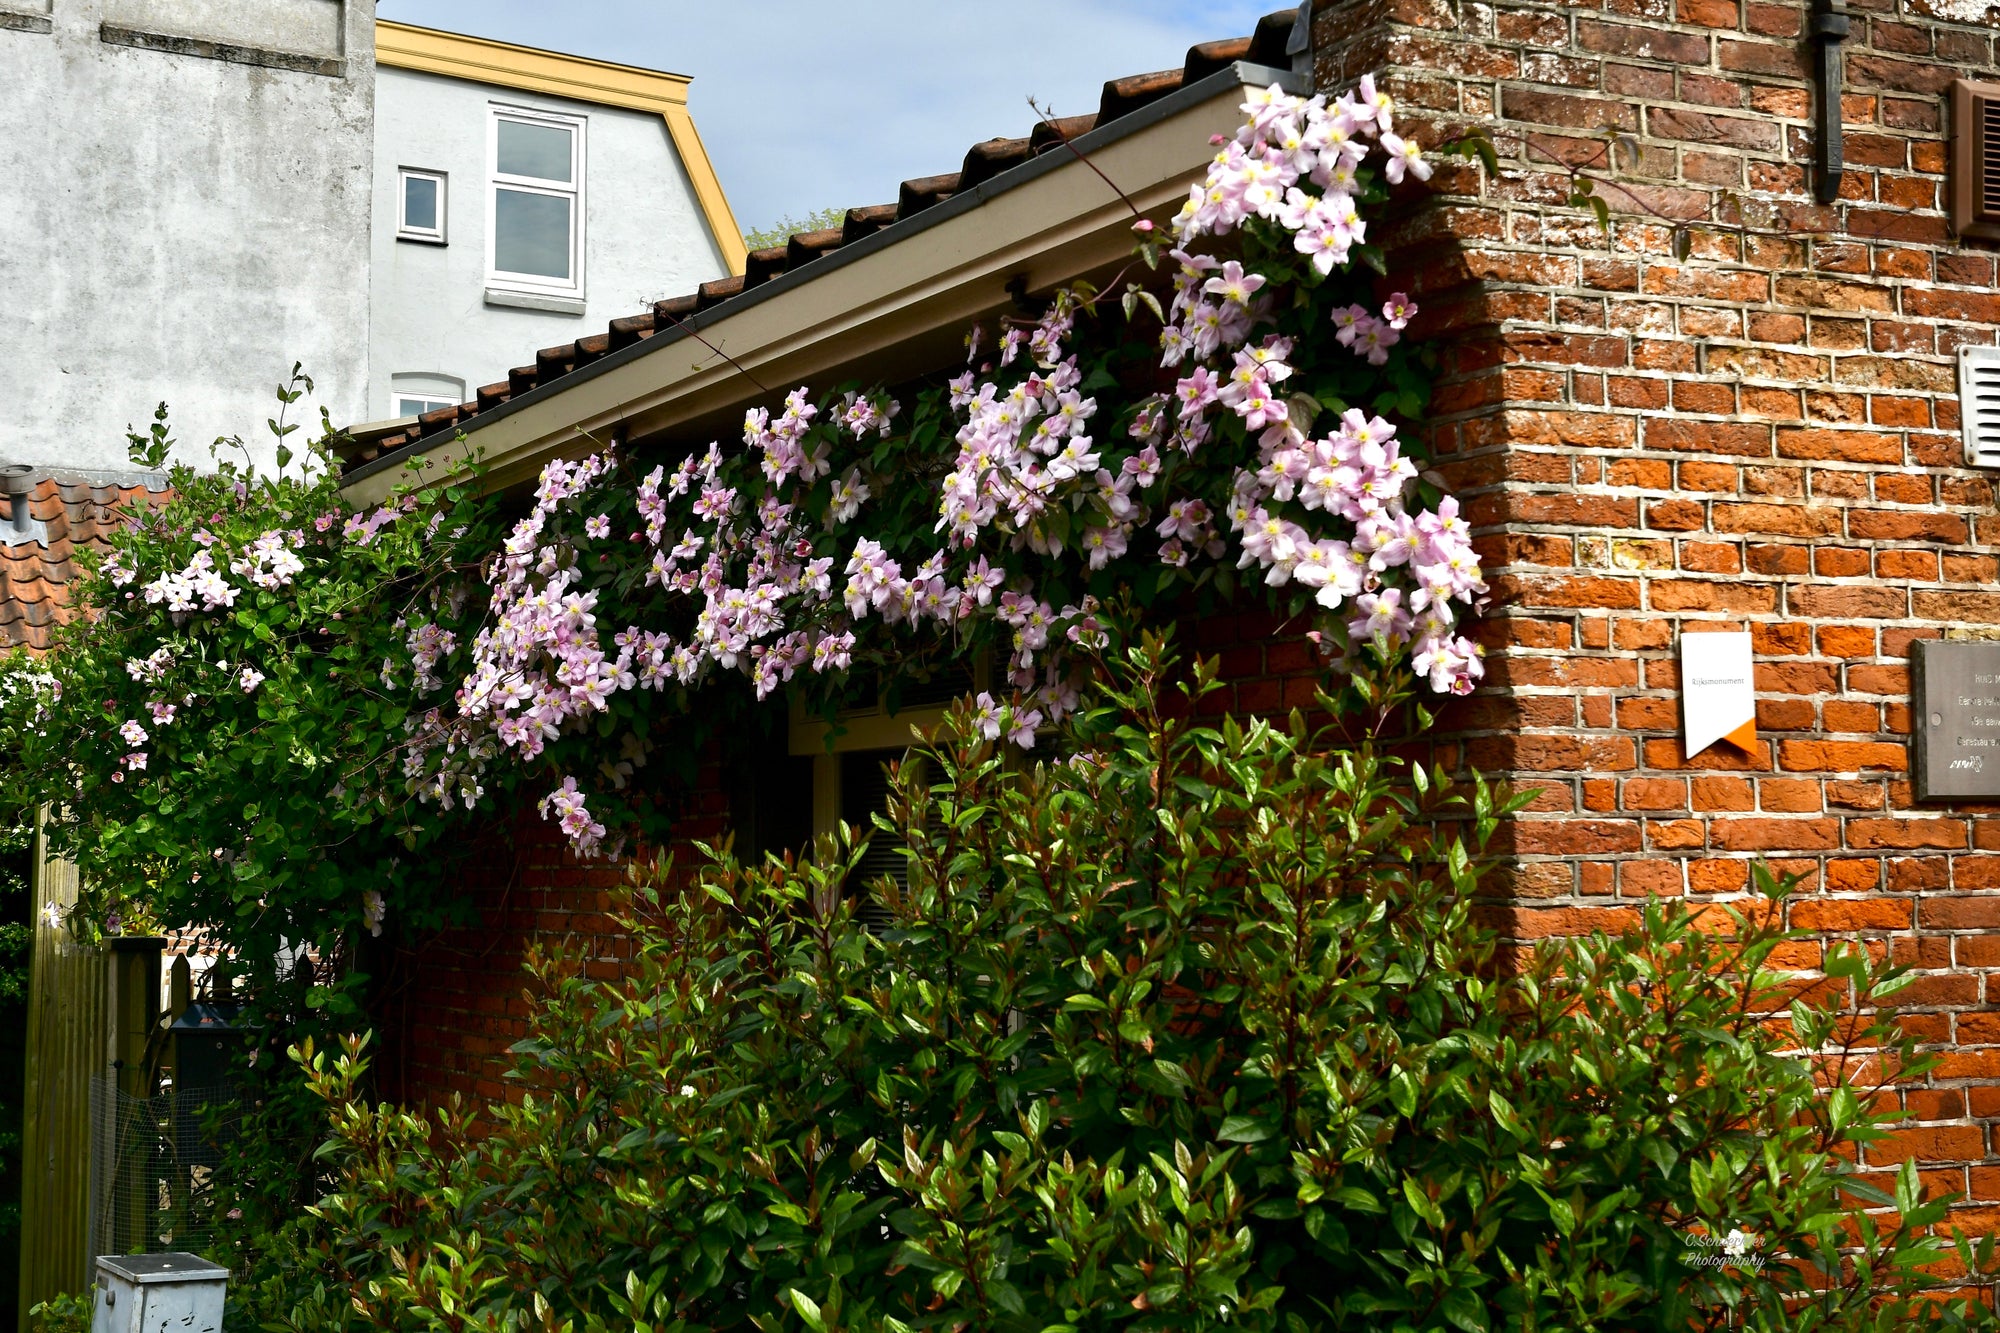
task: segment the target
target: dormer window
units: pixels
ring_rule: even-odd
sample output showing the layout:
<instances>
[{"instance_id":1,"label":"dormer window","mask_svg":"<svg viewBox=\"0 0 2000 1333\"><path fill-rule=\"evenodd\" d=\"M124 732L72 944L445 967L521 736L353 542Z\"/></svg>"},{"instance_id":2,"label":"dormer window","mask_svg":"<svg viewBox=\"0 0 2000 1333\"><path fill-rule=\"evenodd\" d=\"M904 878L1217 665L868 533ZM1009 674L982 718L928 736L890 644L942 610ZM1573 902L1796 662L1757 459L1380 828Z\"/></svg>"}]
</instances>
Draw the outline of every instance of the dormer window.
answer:
<instances>
[{"instance_id":1,"label":"dormer window","mask_svg":"<svg viewBox=\"0 0 2000 1333\"><path fill-rule=\"evenodd\" d=\"M585 120L581 117L494 105L490 115L489 164L488 284L491 289L578 299L583 292Z\"/></svg>"}]
</instances>

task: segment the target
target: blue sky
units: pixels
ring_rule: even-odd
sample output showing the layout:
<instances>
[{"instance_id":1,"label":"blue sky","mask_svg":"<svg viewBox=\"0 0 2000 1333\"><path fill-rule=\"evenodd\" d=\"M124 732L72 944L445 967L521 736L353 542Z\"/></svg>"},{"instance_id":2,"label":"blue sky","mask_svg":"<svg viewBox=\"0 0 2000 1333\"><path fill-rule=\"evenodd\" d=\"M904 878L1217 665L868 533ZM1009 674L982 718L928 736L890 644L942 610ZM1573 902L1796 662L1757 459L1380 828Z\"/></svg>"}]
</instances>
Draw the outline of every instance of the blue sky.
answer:
<instances>
[{"instance_id":1,"label":"blue sky","mask_svg":"<svg viewBox=\"0 0 2000 1333\"><path fill-rule=\"evenodd\" d=\"M1257 18L1280 0L776 0L378 0L379 17L689 74L695 119L740 222L747 230L821 206L890 202L901 179L956 170L968 145L984 138L1023 134L1033 121L1028 96L1064 115L1094 110L1104 80L1178 65L1189 44L1250 33Z\"/></svg>"}]
</instances>

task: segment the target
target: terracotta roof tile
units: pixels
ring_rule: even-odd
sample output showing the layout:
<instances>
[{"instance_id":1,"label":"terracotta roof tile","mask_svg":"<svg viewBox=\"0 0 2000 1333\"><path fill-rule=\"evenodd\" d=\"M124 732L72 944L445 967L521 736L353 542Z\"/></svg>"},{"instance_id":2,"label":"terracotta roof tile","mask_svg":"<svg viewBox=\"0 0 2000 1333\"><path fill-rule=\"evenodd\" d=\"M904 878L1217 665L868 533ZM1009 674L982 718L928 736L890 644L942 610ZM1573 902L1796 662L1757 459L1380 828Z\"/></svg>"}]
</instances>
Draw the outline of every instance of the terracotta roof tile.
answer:
<instances>
[{"instance_id":1,"label":"terracotta roof tile","mask_svg":"<svg viewBox=\"0 0 2000 1333\"><path fill-rule=\"evenodd\" d=\"M959 191L962 177L959 172L903 181L900 186L897 219L909 217L950 197Z\"/></svg>"},{"instance_id":2,"label":"terracotta roof tile","mask_svg":"<svg viewBox=\"0 0 2000 1333\"><path fill-rule=\"evenodd\" d=\"M701 310L720 303L740 294L746 287L745 275L734 275L729 277L700 284L695 295L695 310Z\"/></svg>"},{"instance_id":3,"label":"terracotta roof tile","mask_svg":"<svg viewBox=\"0 0 2000 1333\"><path fill-rule=\"evenodd\" d=\"M785 271L789 263L789 244L763 248L749 252L746 258L744 288L754 287Z\"/></svg>"},{"instance_id":4,"label":"terracotta roof tile","mask_svg":"<svg viewBox=\"0 0 2000 1333\"><path fill-rule=\"evenodd\" d=\"M80 572L74 560L80 549L107 549L111 532L128 524L140 509L162 502L167 492L156 485L101 483L43 477L26 496L28 517L45 525L41 539L0 545L0 647L26 646L32 653L47 649L52 629L67 618L69 585ZM0 527L12 527L14 498L0 493Z\"/></svg>"},{"instance_id":5,"label":"terracotta roof tile","mask_svg":"<svg viewBox=\"0 0 2000 1333\"><path fill-rule=\"evenodd\" d=\"M830 228L808 232L794 234L787 240L787 265L794 267L800 266L845 244L845 228Z\"/></svg>"},{"instance_id":6,"label":"terracotta roof tile","mask_svg":"<svg viewBox=\"0 0 2000 1333\"><path fill-rule=\"evenodd\" d=\"M1216 72L1238 60L1248 59L1255 42L1254 38L1241 38L1201 44L1191 48L1183 65L1184 82L1195 82Z\"/></svg>"},{"instance_id":7,"label":"terracotta roof tile","mask_svg":"<svg viewBox=\"0 0 2000 1333\"><path fill-rule=\"evenodd\" d=\"M1037 155L1086 134L1098 124L1100 117L1095 113L1045 120L1033 127L1029 139L1032 150Z\"/></svg>"},{"instance_id":8,"label":"terracotta roof tile","mask_svg":"<svg viewBox=\"0 0 2000 1333\"><path fill-rule=\"evenodd\" d=\"M851 244L893 223L897 218L897 204L850 207L843 222L843 244Z\"/></svg>"},{"instance_id":9,"label":"terracotta roof tile","mask_svg":"<svg viewBox=\"0 0 2000 1333\"><path fill-rule=\"evenodd\" d=\"M607 332L537 352L534 364L512 369L506 382L481 387L471 402L421 415L413 426L371 436L343 452L343 467L349 471L408 444L455 429L479 414L563 376L596 359L674 326L679 320L722 303L977 185L1100 125L1107 124L1240 61L1288 69L1294 61L1286 49L1299 15L1295 8L1265 14L1251 35L1196 45L1188 50L1181 68L1106 81L1095 113L1040 122L1023 138L994 138L972 145L958 171L902 182L896 203L850 208L840 227L794 234L784 244L750 252L744 274L702 284L697 292L655 302L650 311L612 321Z\"/></svg>"},{"instance_id":10,"label":"terracotta roof tile","mask_svg":"<svg viewBox=\"0 0 2000 1333\"><path fill-rule=\"evenodd\" d=\"M649 337L655 329L655 316L650 309L642 314L615 319L609 325L609 344L612 351Z\"/></svg>"},{"instance_id":11,"label":"terracotta roof tile","mask_svg":"<svg viewBox=\"0 0 2000 1333\"><path fill-rule=\"evenodd\" d=\"M655 302L653 309L656 320L663 321L670 327L673 322L696 312L699 304L698 294L688 294Z\"/></svg>"},{"instance_id":12,"label":"terracotta roof tile","mask_svg":"<svg viewBox=\"0 0 2000 1333\"><path fill-rule=\"evenodd\" d=\"M960 172L961 188L969 189L1009 168L1027 160L1032 155L1030 138L995 138L975 145L968 151Z\"/></svg>"}]
</instances>

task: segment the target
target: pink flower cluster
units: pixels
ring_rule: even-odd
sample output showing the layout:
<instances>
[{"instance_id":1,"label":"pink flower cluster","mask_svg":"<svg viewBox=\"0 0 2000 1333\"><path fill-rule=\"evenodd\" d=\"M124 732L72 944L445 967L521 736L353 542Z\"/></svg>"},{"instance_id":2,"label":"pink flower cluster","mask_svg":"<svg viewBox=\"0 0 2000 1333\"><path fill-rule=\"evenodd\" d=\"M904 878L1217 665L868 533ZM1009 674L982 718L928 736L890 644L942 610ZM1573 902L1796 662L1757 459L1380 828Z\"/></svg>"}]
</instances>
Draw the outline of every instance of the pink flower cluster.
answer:
<instances>
[{"instance_id":1,"label":"pink flower cluster","mask_svg":"<svg viewBox=\"0 0 2000 1333\"><path fill-rule=\"evenodd\" d=\"M216 557L227 554L220 540L205 529L194 532L194 539L201 547L182 570L170 570L140 587L144 601L180 616L198 609L207 613L232 607L241 590L225 578ZM290 586L305 566L298 549L304 534L293 530L268 530L253 540L237 557L227 560L226 571L256 587L274 592ZM102 570L114 586L123 587L132 583L138 574L125 563L125 553L115 552L105 559Z\"/></svg>"},{"instance_id":2,"label":"pink flower cluster","mask_svg":"<svg viewBox=\"0 0 2000 1333\"><path fill-rule=\"evenodd\" d=\"M201 600L200 610L209 611L232 606L240 591L218 573L210 550L205 549L197 552L186 567L179 571L170 571L142 587L144 600L150 604L163 604L169 612L182 614L196 611L196 598Z\"/></svg>"},{"instance_id":3,"label":"pink flower cluster","mask_svg":"<svg viewBox=\"0 0 2000 1333\"><path fill-rule=\"evenodd\" d=\"M427 621L411 627L404 621L398 621L396 628L407 630L405 644L414 674L413 687L418 694L429 694L441 688L444 682L435 672L440 662L455 650L458 640L454 632ZM382 675L386 684L393 684L396 663L391 659L384 662Z\"/></svg>"},{"instance_id":4,"label":"pink flower cluster","mask_svg":"<svg viewBox=\"0 0 2000 1333\"><path fill-rule=\"evenodd\" d=\"M1247 119L1233 140L1227 141L1172 223L1176 239L1183 245L1204 234L1225 234L1252 216L1279 223L1293 234L1295 248L1324 273L1347 262L1349 248L1364 239L1366 224L1359 219L1356 202L1357 172L1378 140L1386 158L1385 174L1394 183L1409 175L1426 180L1432 172L1418 145L1393 134L1392 100L1365 75L1355 90L1330 103L1323 95L1302 100L1275 86L1251 94L1243 106ZM1302 181L1320 188L1316 197L1301 188Z\"/></svg>"},{"instance_id":5,"label":"pink flower cluster","mask_svg":"<svg viewBox=\"0 0 2000 1333\"><path fill-rule=\"evenodd\" d=\"M149 683L159 680L173 663L176 654L173 645L165 645L143 659L128 659L125 664L128 675L136 682Z\"/></svg>"},{"instance_id":6,"label":"pink flower cluster","mask_svg":"<svg viewBox=\"0 0 2000 1333\"><path fill-rule=\"evenodd\" d=\"M275 530L262 533L241 556L230 564L231 572L261 588L274 591L289 586L297 574L303 571L304 565L297 553L296 545L303 537L299 533Z\"/></svg>"},{"instance_id":7,"label":"pink flower cluster","mask_svg":"<svg viewBox=\"0 0 2000 1333\"><path fill-rule=\"evenodd\" d=\"M1380 318L1357 303L1333 312L1332 317L1337 342L1365 358L1373 366L1387 363L1389 349L1401 341L1401 332L1416 312L1417 306L1404 293L1396 293L1384 304Z\"/></svg>"},{"instance_id":8,"label":"pink flower cluster","mask_svg":"<svg viewBox=\"0 0 2000 1333\"><path fill-rule=\"evenodd\" d=\"M543 818L554 817L580 856L594 855L606 832L605 826L594 820L587 807L585 794L579 791L574 777L566 777L559 788L548 795L538 805Z\"/></svg>"},{"instance_id":9,"label":"pink flower cluster","mask_svg":"<svg viewBox=\"0 0 2000 1333\"><path fill-rule=\"evenodd\" d=\"M405 501L404 510L388 507L381 507L369 515L356 514L349 517L343 525L342 536L358 545L365 546L372 544L379 532L400 517L405 510L414 509L414 498Z\"/></svg>"},{"instance_id":10,"label":"pink flower cluster","mask_svg":"<svg viewBox=\"0 0 2000 1333\"><path fill-rule=\"evenodd\" d=\"M595 613L598 593L573 591L575 552L565 543L542 543L543 528L560 503L594 485L612 466L610 455L597 455L573 464L558 460L544 468L535 508L518 523L491 566L492 621L475 640L473 670L456 695L461 718L488 726L501 744L533 759L567 722L602 710L613 693L636 683L633 648L609 657L600 638ZM429 645L444 652L441 639Z\"/></svg>"},{"instance_id":11,"label":"pink flower cluster","mask_svg":"<svg viewBox=\"0 0 2000 1333\"><path fill-rule=\"evenodd\" d=\"M1447 497L1435 511L1408 512L1405 498L1418 469L1401 455L1392 424L1350 409L1327 435L1312 435L1315 401L1285 396L1294 348L1291 339L1255 331L1274 318L1261 274L1181 248L1169 323L1162 334L1164 365L1196 364L1177 381L1175 443L1191 453L1210 437L1209 415L1226 408L1258 442L1257 467L1238 467L1229 517L1240 544L1239 568L1258 567L1269 585L1298 582L1330 611L1352 598L1359 613L1348 622L1351 645L1370 644L1383 656L1413 645L1415 667L1439 692L1468 693L1484 674L1479 647L1457 632L1457 605L1474 605L1487 590L1455 502ZM1220 152L1174 223L1183 247L1202 235L1226 233L1255 217L1284 229L1322 273L1344 264L1364 233L1353 215L1356 172L1376 140L1385 152L1390 180L1431 174L1416 145L1393 135L1389 98L1364 77L1359 88L1335 101L1294 98L1273 87L1250 97L1244 130ZM1356 304L1333 312L1334 340L1376 366L1384 363L1418 308L1398 292L1375 314ZM1163 562L1186 563L1185 522L1162 524ZM1317 517L1341 520L1339 534L1308 528ZM1220 375L1208 362L1225 354L1231 365Z\"/></svg>"},{"instance_id":12,"label":"pink flower cluster","mask_svg":"<svg viewBox=\"0 0 2000 1333\"><path fill-rule=\"evenodd\" d=\"M1273 330L1285 313L1264 274L1200 251L1196 242L1260 220L1323 274L1350 263L1367 233L1357 205L1372 154L1390 181L1430 175L1419 146L1394 135L1389 99L1367 81L1333 102L1264 90L1247 101L1245 128L1221 150L1175 222L1174 299L1161 343L1175 391L1145 400L1127 432L1107 438L1070 341L1080 304L1064 291L1035 322L1009 321L987 363L976 330L967 371L949 383L956 455L936 494L938 550L908 552L867 527L875 497L914 478L873 476L864 447L844 466L835 453L890 436L900 408L885 395L849 393L822 411L795 389L776 415L757 408L743 422L744 454L726 461L719 445L647 473L634 490L644 586L660 590L666 622L605 627L580 545L612 537L603 506L583 507L614 475L609 453L545 467L534 503L487 569L492 601L450 716L440 708L414 721L410 782L429 798L476 797L479 766L502 749L531 759L562 734L592 726L621 690L697 687L719 670L744 674L762 699L799 674L847 671L871 619L900 632L998 623L1007 638L1009 699L977 699L981 730L1023 746L1077 704L1065 648L1103 641L1092 599L1056 607L1024 571L1035 557L1101 569L1151 538L1166 566L1236 557L1271 585L1297 584L1346 624L1351 649L1410 653L1434 690L1464 693L1482 676L1478 650L1459 631L1459 617L1486 592L1463 518L1449 498L1429 510L1411 502L1417 472L1387 421L1353 410L1321 425L1322 406L1293 383L1300 349ZM1374 312L1358 305L1335 313L1328 342L1383 365L1417 308L1399 293ZM1234 418L1254 455L1223 462L1235 485L1227 505L1174 489L1177 469L1217 438L1237 438ZM541 803L581 854L596 854L606 834L572 775ZM420 624L407 645L423 687L455 644ZM386 509L347 527L362 542L397 515ZM628 744L625 762L602 767L620 787L646 747Z\"/></svg>"}]
</instances>

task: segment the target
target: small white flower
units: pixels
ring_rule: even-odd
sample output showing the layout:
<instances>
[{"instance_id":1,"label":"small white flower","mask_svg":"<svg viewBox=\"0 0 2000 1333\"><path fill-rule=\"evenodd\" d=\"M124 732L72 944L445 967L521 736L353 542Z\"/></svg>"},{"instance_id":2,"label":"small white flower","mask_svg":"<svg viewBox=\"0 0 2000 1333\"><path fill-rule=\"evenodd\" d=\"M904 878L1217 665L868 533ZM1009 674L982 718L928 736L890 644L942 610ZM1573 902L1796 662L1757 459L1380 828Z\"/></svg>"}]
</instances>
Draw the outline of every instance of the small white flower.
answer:
<instances>
[{"instance_id":1,"label":"small white flower","mask_svg":"<svg viewBox=\"0 0 2000 1333\"><path fill-rule=\"evenodd\" d=\"M64 915L58 904L53 901L49 901L44 904L43 917L46 924L50 929L59 929L63 923Z\"/></svg>"},{"instance_id":2,"label":"small white flower","mask_svg":"<svg viewBox=\"0 0 2000 1333\"><path fill-rule=\"evenodd\" d=\"M245 694L254 693L261 683L265 680L265 676L251 667L245 666L241 671L239 677L240 687Z\"/></svg>"}]
</instances>

